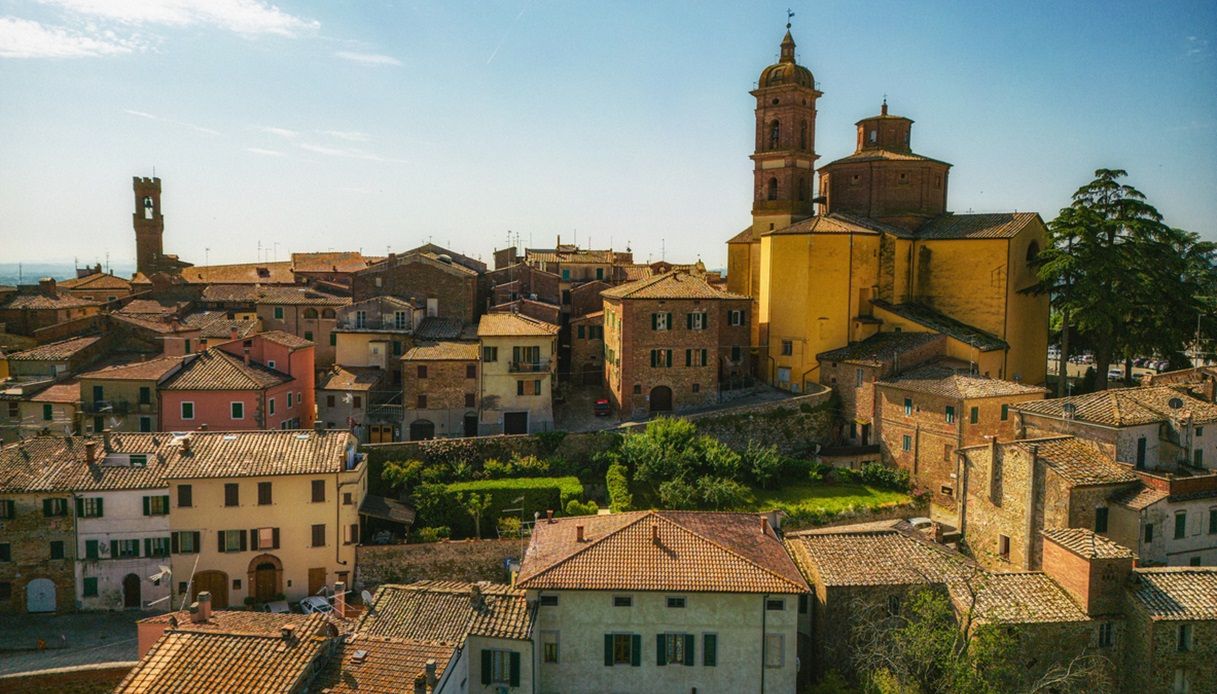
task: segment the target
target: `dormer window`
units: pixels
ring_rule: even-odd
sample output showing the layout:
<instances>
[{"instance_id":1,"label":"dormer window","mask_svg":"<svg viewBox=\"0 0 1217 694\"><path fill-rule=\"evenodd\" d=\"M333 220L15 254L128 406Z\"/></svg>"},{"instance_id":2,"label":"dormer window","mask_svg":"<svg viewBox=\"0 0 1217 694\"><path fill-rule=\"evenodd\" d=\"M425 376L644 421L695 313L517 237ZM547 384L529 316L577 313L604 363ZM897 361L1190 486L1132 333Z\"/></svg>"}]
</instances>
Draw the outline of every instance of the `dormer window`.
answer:
<instances>
[{"instance_id":1,"label":"dormer window","mask_svg":"<svg viewBox=\"0 0 1217 694\"><path fill-rule=\"evenodd\" d=\"M873 143L877 142L877 129L872 129L869 133L869 142Z\"/></svg>"}]
</instances>

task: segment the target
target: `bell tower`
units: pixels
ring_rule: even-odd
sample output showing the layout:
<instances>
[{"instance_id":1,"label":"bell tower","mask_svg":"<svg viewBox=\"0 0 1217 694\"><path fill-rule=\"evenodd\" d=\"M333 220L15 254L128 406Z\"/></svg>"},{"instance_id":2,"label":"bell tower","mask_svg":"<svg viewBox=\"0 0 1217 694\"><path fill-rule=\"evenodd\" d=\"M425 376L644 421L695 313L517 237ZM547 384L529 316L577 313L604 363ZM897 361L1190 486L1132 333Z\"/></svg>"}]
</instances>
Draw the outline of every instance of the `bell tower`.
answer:
<instances>
[{"instance_id":1,"label":"bell tower","mask_svg":"<svg viewBox=\"0 0 1217 694\"><path fill-rule=\"evenodd\" d=\"M133 225L136 238L137 264L136 271L149 276L160 268L163 251L163 240L164 222L161 209L161 180L157 178L149 178L133 177L133 184L135 207L133 214Z\"/></svg>"},{"instance_id":2,"label":"bell tower","mask_svg":"<svg viewBox=\"0 0 1217 694\"><path fill-rule=\"evenodd\" d=\"M816 155L814 145L815 135L816 99L823 94L817 90L812 72L796 62L795 45L788 22L786 34L780 45L780 60L762 71L756 87L751 93L756 99L756 134L754 154L750 157L754 162L753 234L760 234L787 226L814 214L813 192Z\"/></svg>"}]
</instances>

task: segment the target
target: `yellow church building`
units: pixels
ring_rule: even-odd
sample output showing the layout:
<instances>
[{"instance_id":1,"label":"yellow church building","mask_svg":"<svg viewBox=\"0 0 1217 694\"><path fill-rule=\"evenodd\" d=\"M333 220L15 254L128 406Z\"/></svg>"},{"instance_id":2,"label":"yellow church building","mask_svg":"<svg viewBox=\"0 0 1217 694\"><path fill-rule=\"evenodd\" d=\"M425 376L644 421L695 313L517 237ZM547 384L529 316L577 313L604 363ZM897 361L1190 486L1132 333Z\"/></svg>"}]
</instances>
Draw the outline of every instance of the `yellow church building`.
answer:
<instances>
[{"instance_id":1,"label":"yellow church building","mask_svg":"<svg viewBox=\"0 0 1217 694\"><path fill-rule=\"evenodd\" d=\"M858 120L855 153L816 168L815 137L816 100L821 96L810 70L796 62L794 39L788 31L781 45L779 62L764 69L752 94L756 99L753 224L728 241L728 289L753 298L753 344L757 347L758 373L766 382L798 393L819 380L817 354L863 340L879 332L934 332L947 336L947 355L974 364L978 374L1042 385L1045 379L1048 324L1048 296L1028 291L1037 282L1032 261L1047 241L1044 221L1035 213L958 214L947 211L949 164L911 151L911 119L890 114L885 100L879 115ZM813 198L810 188L815 171L819 172L819 196Z\"/></svg>"}]
</instances>

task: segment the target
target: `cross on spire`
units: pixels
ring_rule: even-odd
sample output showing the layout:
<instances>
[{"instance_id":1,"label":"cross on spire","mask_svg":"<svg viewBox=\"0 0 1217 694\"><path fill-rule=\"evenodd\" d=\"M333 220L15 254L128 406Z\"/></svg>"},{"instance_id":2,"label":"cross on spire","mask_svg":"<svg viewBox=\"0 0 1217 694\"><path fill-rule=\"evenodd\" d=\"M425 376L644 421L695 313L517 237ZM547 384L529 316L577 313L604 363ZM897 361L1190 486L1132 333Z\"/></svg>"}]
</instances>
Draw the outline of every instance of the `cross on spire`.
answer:
<instances>
[{"instance_id":1,"label":"cross on spire","mask_svg":"<svg viewBox=\"0 0 1217 694\"><path fill-rule=\"evenodd\" d=\"M792 10L788 8L787 13L787 18L788 20L786 26L788 30L791 28L791 20L795 14Z\"/></svg>"}]
</instances>

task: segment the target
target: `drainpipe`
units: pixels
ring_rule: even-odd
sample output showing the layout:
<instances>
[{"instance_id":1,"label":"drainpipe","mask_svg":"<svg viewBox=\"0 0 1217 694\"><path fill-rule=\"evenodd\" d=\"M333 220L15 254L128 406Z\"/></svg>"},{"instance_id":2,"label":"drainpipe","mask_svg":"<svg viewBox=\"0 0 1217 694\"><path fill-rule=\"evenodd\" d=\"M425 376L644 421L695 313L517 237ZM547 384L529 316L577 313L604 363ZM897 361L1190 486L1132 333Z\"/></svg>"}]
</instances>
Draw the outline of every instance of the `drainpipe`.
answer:
<instances>
[{"instance_id":1,"label":"drainpipe","mask_svg":"<svg viewBox=\"0 0 1217 694\"><path fill-rule=\"evenodd\" d=\"M762 612L761 657L760 680L760 694L764 694L765 690L766 649L767 645L766 631L767 629L767 608L768 593L762 594Z\"/></svg>"},{"instance_id":2,"label":"drainpipe","mask_svg":"<svg viewBox=\"0 0 1217 694\"><path fill-rule=\"evenodd\" d=\"M1032 547L1035 536L1035 513L1034 506L1036 495L1036 478L1039 459L1037 444L1029 444L1030 454L1029 477L1027 505L1026 541L1024 569L1032 570Z\"/></svg>"}]
</instances>

